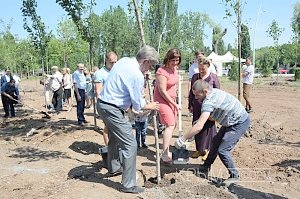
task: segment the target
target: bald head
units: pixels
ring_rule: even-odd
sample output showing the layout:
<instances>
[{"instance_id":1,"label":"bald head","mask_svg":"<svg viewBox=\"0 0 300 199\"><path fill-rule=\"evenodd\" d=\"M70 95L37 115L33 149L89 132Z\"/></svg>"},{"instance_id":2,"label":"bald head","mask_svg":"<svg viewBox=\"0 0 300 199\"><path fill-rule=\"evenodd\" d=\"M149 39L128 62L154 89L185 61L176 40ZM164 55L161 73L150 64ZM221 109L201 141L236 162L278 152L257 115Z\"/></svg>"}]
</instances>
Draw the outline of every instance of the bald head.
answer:
<instances>
[{"instance_id":1,"label":"bald head","mask_svg":"<svg viewBox=\"0 0 300 199\"><path fill-rule=\"evenodd\" d=\"M118 58L117 54L115 52L111 51L112 52L107 53L106 58L106 68L109 70L111 70L114 64L117 62Z\"/></svg>"}]
</instances>

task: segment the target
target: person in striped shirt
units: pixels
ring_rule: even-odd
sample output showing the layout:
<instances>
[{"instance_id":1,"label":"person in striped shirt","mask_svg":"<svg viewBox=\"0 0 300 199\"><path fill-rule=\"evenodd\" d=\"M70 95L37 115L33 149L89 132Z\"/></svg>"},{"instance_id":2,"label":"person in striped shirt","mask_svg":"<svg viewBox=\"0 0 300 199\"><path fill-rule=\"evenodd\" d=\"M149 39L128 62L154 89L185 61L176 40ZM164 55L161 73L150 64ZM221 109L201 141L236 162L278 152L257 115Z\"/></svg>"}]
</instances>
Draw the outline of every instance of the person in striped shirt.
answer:
<instances>
[{"instance_id":1,"label":"person in striped shirt","mask_svg":"<svg viewBox=\"0 0 300 199\"><path fill-rule=\"evenodd\" d=\"M211 166L218 155L228 170L230 177L223 183L233 183L239 180L239 174L235 166L231 156L231 151L235 146L241 137L244 135L250 124L250 119L249 115L239 100L232 95L224 91L213 88L206 82L198 79L193 85L192 89L196 99L202 102L202 108L200 117L196 124L185 134L177 139L175 143L175 148L186 148L187 141L200 132L207 120L213 120L217 122L222 126L217 134L213 139L211 148L208 156L203 165L199 167L200 176L206 178Z\"/></svg>"}]
</instances>

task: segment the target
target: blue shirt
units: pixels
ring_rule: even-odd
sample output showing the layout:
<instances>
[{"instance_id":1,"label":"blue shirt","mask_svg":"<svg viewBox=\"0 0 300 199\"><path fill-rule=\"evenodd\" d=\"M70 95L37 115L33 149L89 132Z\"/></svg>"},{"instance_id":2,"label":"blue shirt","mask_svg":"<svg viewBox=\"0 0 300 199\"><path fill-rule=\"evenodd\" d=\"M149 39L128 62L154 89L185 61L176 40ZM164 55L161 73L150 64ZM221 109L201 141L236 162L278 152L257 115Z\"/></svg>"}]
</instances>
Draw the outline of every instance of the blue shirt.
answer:
<instances>
[{"instance_id":1,"label":"blue shirt","mask_svg":"<svg viewBox=\"0 0 300 199\"><path fill-rule=\"evenodd\" d=\"M95 84L96 83L103 83L103 85L104 85L108 76L110 71L104 66L105 67L103 67L99 70L95 72L94 77Z\"/></svg>"},{"instance_id":2,"label":"blue shirt","mask_svg":"<svg viewBox=\"0 0 300 199\"><path fill-rule=\"evenodd\" d=\"M244 121L248 118L248 114L242 104L232 95L228 93L218 89L212 88L212 89L208 95L204 100L202 106L202 112L210 112L210 117L214 120L221 124L223 126L231 126Z\"/></svg>"},{"instance_id":3,"label":"blue shirt","mask_svg":"<svg viewBox=\"0 0 300 199\"><path fill-rule=\"evenodd\" d=\"M94 75L94 82L97 83L102 83L104 87L104 85L105 83L110 71L105 67L100 68L102 69L96 71Z\"/></svg>"},{"instance_id":4,"label":"blue shirt","mask_svg":"<svg viewBox=\"0 0 300 199\"><path fill-rule=\"evenodd\" d=\"M145 104L143 97L144 81L144 76L141 71L139 64L135 58L130 58L126 57L121 59L116 63L115 63L108 76L105 84L100 94L100 99L106 102L111 103L115 105L124 110L127 110L132 104L132 108L136 111L140 111Z\"/></svg>"},{"instance_id":5,"label":"blue shirt","mask_svg":"<svg viewBox=\"0 0 300 199\"><path fill-rule=\"evenodd\" d=\"M18 96L19 95L19 91L18 90L15 86L16 85L10 85L9 82L5 82L2 86L1 89L1 93L5 92L6 93L12 96L13 94L14 96L14 94Z\"/></svg>"},{"instance_id":6,"label":"blue shirt","mask_svg":"<svg viewBox=\"0 0 300 199\"><path fill-rule=\"evenodd\" d=\"M83 72L84 71L80 72L81 71L77 70L73 73L72 77L73 79L73 83L76 84L77 88L80 89L86 89L86 78Z\"/></svg>"}]
</instances>

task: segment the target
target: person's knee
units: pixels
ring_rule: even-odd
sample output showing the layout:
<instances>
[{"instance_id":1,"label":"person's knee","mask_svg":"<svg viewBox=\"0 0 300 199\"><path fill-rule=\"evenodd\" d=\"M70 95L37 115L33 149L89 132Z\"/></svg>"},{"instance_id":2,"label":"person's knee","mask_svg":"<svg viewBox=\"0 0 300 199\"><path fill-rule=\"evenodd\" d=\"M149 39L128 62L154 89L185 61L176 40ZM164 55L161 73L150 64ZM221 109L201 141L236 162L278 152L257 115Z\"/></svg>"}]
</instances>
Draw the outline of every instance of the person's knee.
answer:
<instances>
[{"instance_id":1,"label":"person's knee","mask_svg":"<svg viewBox=\"0 0 300 199\"><path fill-rule=\"evenodd\" d=\"M225 148L219 148L218 150L218 154L220 158L225 158L229 156L230 155L230 151Z\"/></svg>"}]
</instances>

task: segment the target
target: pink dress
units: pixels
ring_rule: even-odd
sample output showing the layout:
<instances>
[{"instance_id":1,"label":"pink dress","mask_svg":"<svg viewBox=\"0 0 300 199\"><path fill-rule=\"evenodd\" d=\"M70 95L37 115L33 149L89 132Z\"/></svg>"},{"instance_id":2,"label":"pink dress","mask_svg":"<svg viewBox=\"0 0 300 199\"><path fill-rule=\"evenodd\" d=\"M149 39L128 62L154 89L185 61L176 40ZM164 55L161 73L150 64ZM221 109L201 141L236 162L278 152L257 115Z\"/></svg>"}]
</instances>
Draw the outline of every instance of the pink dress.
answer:
<instances>
[{"instance_id":1,"label":"pink dress","mask_svg":"<svg viewBox=\"0 0 300 199\"><path fill-rule=\"evenodd\" d=\"M176 124L177 116L177 110L175 106L167 102L161 95L159 91L158 85L156 83L154 91L154 101L158 102L160 106L159 112L160 122L165 125L169 126L174 125ZM167 92L174 101L176 101L176 84L178 83L179 79L177 74L177 70L175 68L174 70L166 67L161 67L157 70L156 75L161 75L166 77L167 79L167 84L166 88Z\"/></svg>"}]
</instances>

